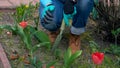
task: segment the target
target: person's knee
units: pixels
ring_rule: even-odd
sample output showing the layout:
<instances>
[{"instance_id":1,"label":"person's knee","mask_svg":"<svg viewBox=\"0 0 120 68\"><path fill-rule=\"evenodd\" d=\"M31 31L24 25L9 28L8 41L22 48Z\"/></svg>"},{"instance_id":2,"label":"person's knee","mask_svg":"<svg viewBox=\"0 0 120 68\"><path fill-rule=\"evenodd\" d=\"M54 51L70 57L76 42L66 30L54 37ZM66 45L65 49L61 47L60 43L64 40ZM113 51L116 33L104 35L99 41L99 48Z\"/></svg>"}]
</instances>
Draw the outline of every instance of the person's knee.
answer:
<instances>
[{"instance_id":1,"label":"person's knee","mask_svg":"<svg viewBox=\"0 0 120 68\"><path fill-rule=\"evenodd\" d=\"M94 3L94 1L92 0L79 0L77 4L76 5L77 9L80 9L81 11L84 10L88 7L92 7Z\"/></svg>"},{"instance_id":2,"label":"person's knee","mask_svg":"<svg viewBox=\"0 0 120 68\"><path fill-rule=\"evenodd\" d=\"M55 23L41 23L42 26L49 31L57 31L59 28L59 26Z\"/></svg>"}]
</instances>

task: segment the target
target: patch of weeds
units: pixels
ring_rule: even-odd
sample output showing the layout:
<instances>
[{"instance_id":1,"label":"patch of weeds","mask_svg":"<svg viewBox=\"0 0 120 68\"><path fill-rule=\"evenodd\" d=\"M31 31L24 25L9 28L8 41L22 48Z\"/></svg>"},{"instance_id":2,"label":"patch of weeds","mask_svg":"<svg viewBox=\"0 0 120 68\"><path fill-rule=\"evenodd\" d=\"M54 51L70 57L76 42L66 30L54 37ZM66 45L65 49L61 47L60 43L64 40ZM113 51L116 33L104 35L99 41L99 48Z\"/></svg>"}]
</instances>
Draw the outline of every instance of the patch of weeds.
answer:
<instances>
[{"instance_id":1,"label":"patch of weeds","mask_svg":"<svg viewBox=\"0 0 120 68\"><path fill-rule=\"evenodd\" d=\"M105 52L111 54L115 55L120 56L120 47L116 45L112 44L111 43L110 47L105 50Z\"/></svg>"},{"instance_id":2,"label":"patch of weeds","mask_svg":"<svg viewBox=\"0 0 120 68\"><path fill-rule=\"evenodd\" d=\"M119 28L115 30L112 30L111 32L113 36L114 34L115 41L115 45L117 45L118 39L118 37L120 33L120 28Z\"/></svg>"},{"instance_id":3,"label":"patch of weeds","mask_svg":"<svg viewBox=\"0 0 120 68\"><path fill-rule=\"evenodd\" d=\"M100 48L96 42L94 41L89 41L91 50L93 52L99 51L99 47Z\"/></svg>"},{"instance_id":4,"label":"patch of weeds","mask_svg":"<svg viewBox=\"0 0 120 68\"><path fill-rule=\"evenodd\" d=\"M102 67L106 68L104 67L114 68L118 68L118 65L115 65L116 61L113 59L114 58L108 55L106 55L104 59L104 61L102 65Z\"/></svg>"},{"instance_id":5,"label":"patch of weeds","mask_svg":"<svg viewBox=\"0 0 120 68\"><path fill-rule=\"evenodd\" d=\"M92 33L88 31L86 32L81 35L81 39L84 41L92 41L93 39L91 35Z\"/></svg>"},{"instance_id":6,"label":"patch of weeds","mask_svg":"<svg viewBox=\"0 0 120 68\"><path fill-rule=\"evenodd\" d=\"M59 49L55 49L54 54L55 58L59 60L62 58L61 54L61 50Z\"/></svg>"}]
</instances>

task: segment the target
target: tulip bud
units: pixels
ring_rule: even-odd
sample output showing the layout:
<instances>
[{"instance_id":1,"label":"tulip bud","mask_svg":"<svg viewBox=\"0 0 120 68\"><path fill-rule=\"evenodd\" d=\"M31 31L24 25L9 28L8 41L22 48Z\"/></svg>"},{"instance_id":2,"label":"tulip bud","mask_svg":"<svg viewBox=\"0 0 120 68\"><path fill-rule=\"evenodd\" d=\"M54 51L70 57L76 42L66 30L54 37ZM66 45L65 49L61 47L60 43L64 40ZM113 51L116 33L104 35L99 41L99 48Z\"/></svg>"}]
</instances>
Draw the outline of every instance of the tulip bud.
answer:
<instances>
[{"instance_id":1,"label":"tulip bud","mask_svg":"<svg viewBox=\"0 0 120 68\"><path fill-rule=\"evenodd\" d=\"M27 22L23 21L18 24L23 28L27 27Z\"/></svg>"}]
</instances>

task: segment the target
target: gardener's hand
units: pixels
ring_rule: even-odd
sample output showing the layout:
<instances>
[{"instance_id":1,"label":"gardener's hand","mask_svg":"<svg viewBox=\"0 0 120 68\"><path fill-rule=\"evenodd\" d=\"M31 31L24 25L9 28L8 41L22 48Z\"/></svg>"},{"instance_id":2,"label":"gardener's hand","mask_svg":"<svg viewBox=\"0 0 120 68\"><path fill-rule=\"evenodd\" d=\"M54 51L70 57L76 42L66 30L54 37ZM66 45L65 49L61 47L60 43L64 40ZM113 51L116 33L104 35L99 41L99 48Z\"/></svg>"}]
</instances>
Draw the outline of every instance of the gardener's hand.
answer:
<instances>
[{"instance_id":1,"label":"gardener's hand","mask_svg":"<svg viewBox=\"0 0 120 68\"><path fill-rule=\"evenodd\" d=\"M45 23L49 23L49 21L52 21L53 17L53 12L55 8L55 6L53 5L51 0L40 0L42 4L44 7L42 14L42 19L44 19Z\"/></svg>"},{"instance_id":2,"label":"gardener's hand","mask_svg":"<svg viewBox=\"0 0 120 68\"><path fill-rule=\"evenodd\" d=\"M43 11L42 16L42 18L49 17L54 17L52 15L54 14L52 14L55 8L55 6L51 4L47 6L46 6Z\"/></svg>"},{"instance_id":3,"label":"gardener's hand","mask_svg":"<svg viewBox=\"0 0 120 68\"><path fill-rule=\"evenodd\" d=\"M55 22L54 19L54 13L55 7L52 1L53 0L40 0L42 5L44 8L42 12L42 17L41 15L42 20L41 18L41 23L45 29L49 30L50 31L56 31L58 27Z\"/></svg>"}]
</instances>

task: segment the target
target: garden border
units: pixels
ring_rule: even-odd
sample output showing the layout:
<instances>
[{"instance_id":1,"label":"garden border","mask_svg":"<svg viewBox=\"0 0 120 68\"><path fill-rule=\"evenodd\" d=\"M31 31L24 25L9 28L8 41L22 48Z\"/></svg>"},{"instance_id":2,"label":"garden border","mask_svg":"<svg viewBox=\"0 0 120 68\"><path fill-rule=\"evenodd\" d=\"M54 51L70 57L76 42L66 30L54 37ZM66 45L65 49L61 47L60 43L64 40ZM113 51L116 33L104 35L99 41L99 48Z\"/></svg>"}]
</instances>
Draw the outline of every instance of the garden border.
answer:
<instances>
[{"instance_id":1,"label":"garden border","mask_svg":"<svg viewBox=\"0 0 120 68\"><path fill-rule=\"evenodd\" d=\"M2 62L4 68L11 68L11 66L8 59L4 50L1 44L0 45L0 59Z\"/></svg>"}]
</instances>

